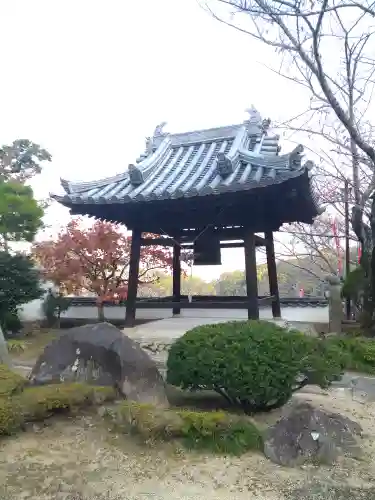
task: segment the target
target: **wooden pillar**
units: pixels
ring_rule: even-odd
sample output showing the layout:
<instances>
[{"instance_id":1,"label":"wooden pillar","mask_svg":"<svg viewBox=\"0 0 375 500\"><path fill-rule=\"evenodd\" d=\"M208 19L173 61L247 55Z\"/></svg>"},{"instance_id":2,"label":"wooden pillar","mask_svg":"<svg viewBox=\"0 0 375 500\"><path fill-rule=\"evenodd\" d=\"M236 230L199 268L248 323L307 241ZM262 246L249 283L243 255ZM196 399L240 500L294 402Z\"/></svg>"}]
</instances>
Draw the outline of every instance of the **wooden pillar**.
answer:
<instances>
[{"instance_id":1,"label":"wooden pillar","mask_svg":"<svg viewBox=\"0 0 375 500\"><path fill-rule=\"evenodd\" d=\"M173 246L173 302L180 302L181 296L181 247L178 241L176 241ZM180 307L173 307L173 314L175 315L180 314L181 310Z\"/></svg>"},{"instance_id":2,"label":"wooden pillar","mask_svg":"<svg viewBox=\"0 0 375 500\"><path fill-rule=\"evenodd\" d=\"M275 255L273 233L271 232L265 232L266 245L266 249L267 263L269 283L270 295L274 297L274 299L272 302L272 314L274 318L281 318L280 298L279 294L277 272Z\"/></svg>"},{"instance_id":3,"label":"wooden pillar","mask_svg":"<svg viewBox=\"0 0 375 500\"><path fill-rule=\"evenodd\" d=\"M257 276L256 257L255 234L246 230L244 238L245 264L246 283L248 307L248 319L259 319L259 310L258 295Z\"/></svg>"},{"instance_id":4,"label":"wooden pillar","mask_svg":"<svg viewBox=\"0 0 375 500\"><path fill-rule=\"evenodd\" d=\"M142 233L138 228L132 230L132 237L130 255L128 285L128 294L126 304L125 326L129 327L133 327L135 323L137 290L138 286L141 243Z\"/></svg>"}]
</instances>

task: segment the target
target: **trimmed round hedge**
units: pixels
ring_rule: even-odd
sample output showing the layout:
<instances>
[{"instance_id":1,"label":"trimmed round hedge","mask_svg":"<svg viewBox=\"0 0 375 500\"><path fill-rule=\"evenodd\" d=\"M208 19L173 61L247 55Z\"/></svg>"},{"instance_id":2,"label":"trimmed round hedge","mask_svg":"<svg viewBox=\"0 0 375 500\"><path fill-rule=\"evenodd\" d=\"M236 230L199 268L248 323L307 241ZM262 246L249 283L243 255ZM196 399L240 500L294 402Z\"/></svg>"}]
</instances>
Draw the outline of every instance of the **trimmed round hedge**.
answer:
<instances>
[{"instance_id":1,"label":"trimmed round hedge","mask_svg":"<svg viewBox=\"0 0 375 500\"><path fill-rule=\"evenodd\" d=\"M205 325L194 328L186 333L171 346L167 364L167 382L183 389L196 390L213 390L225 397L231 404L242 407L246 413L266 411L282 406L289 400L293 392L310 383L317 384L324 387L341 377L346 361L344 354L339 348L320 339L307 336L294 330L290 331L270 322L264 321L237 321Z\"/></svg>"}]
</instances>

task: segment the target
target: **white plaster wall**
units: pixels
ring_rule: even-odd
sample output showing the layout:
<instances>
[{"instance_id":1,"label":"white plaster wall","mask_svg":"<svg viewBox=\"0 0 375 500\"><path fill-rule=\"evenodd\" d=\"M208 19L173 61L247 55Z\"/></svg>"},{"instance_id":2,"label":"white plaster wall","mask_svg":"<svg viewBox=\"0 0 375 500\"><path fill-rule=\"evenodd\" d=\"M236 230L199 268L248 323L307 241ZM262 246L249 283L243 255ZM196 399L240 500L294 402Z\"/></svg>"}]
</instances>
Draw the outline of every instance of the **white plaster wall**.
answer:
<instances>
[{"instance_id":1,"label":"white plaster wall","mask_svg":"<svg viewBox=\"0 0 375 500\"><path fill-rule=\"evenodd\" d=\"M324 322L328 322L328 307L284 307L282 310L282 317L289 321ZM246 310L236 309L182 309L180 317L193 318L210 318L245 319L247 318ZM44 298L32 301L19 309L21 320L26 321L35 321L43 319L42 304ZM97 311L96 307L90 306L73 306L63 313L62 317L77 319L96 319L97 315ZM169 309L138 309L135 317L142 319L159 319L172 317L172 311ZM125 318L125 307L121 306L104 307L106 319L121 319ZM261 308L260 313L261 318L272 318L271 308ZM51 284L47 283L45 286L46 293Z\"/></svg>"},{"instance_id":2,"label":"white plaster wall","mask_svg":"<svg viewBox=\"0 0 375 500\"><path fill-rule=\"evenodd\" d=\"M328 307L286 307L282 309L282 317L289 321L324 322L328 322ZM247 313L245 310L235 309L194 309L186 310L182 309L180 316L190 318L205 318L210 317L236 319L247 319ZM81 306L73 306L63 313L61 317L83 319L93 319L97 317L97 311L95 307ZM170 309L138 309L135 316L140 319L159 319L172 317L172 313ZM105 307L105 315L107 319L120 319L125 318L125 307L119 306L113 307ZM265 319L272 317L271 308L260 309L260 316Z\"/></svg>"}]
</instances>

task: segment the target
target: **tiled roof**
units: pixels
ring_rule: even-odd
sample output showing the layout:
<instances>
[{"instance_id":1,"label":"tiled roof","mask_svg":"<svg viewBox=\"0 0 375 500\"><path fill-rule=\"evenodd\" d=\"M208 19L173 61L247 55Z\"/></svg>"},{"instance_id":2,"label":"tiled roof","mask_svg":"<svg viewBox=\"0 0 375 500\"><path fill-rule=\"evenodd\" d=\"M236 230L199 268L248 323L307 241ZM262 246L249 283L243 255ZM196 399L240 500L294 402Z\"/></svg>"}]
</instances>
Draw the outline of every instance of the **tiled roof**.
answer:
<instances>
[{"instance_id":1,"label":"tiled roof","mask_svg":"<svg viewBox=\"0 0 375 500\"><path fill-rule=\"evenodd\" d=\"M302 166L302 147L298 147L289 154L279 155L278 136L267 134L269 121L262 121L256 110L250 110L250 120L242 124L179 134L165 134L162 130L163 124L156 129L153 137L148 139L145 152L137 161L136 165L130 165L127 171L116 176L98 181L78 183L61 180L66 196L51 195L63 204L89 204L122 203L191 197L235 191L243 191L280 183L303 174L311 167L310 162Z\"/></svg>"}]
</instances>

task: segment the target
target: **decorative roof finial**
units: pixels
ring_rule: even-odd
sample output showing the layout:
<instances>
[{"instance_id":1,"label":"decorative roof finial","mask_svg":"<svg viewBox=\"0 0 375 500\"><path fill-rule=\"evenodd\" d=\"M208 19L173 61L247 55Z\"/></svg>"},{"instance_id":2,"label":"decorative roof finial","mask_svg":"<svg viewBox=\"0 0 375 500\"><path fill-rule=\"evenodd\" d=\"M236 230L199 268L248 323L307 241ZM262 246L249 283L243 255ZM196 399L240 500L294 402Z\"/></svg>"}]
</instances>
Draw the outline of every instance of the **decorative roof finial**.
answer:
<instances>
[{"instance_id":1,"label":"decorative roof finial","mask_svg":"<svg viewBox=\"0 0 375 500\"><path fill-rule=\"evenodd\" d=\"M268 134L267 133L270 127L271 123L271 119L269 118L265 119L263 119L262 124L262 130L264 134Z\"/></svg>"},{"instance_id":2,"label":"decorative roof finial","mask_svg":"<svg viewBox=\"0 0 375 500\"><path fill-rule=\"evenodd\" d=\"M138 163L142 162L146 158L152 155L155 151L159 145L161 141L167 134L163 130L167 122L162 122L155 127L152 137L145 137L145 152L135 161Z\"/></svg>"},{"instance_id":3,"label":"decorative roof finial","mask_svg":"<svg viewBox=\"0 0 375 500\"><path fill-rule=\"evenodd\" d=\"M154 129L153 137L159 137L165 135L166 135L164 131L163 133L163 129L167 124L167 122L161 122L160 124L156 126L155 131Z\"/></svg>"},{"instance_id":4,"label":"decorative roof finial","mask_svg":"<svg viewBox=\"0 0 375 500\"><path fill-rule=\"evenodd\" d=\"M260 114L257 110L252 104L251 107L245 110L245 112L249 114L249 118L246 122L252 125L256 125L261 126L262 124L262 119Z\"/></svg>"}]
</instances>

